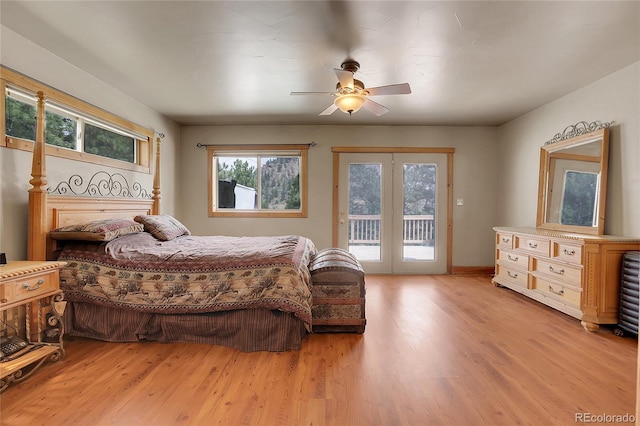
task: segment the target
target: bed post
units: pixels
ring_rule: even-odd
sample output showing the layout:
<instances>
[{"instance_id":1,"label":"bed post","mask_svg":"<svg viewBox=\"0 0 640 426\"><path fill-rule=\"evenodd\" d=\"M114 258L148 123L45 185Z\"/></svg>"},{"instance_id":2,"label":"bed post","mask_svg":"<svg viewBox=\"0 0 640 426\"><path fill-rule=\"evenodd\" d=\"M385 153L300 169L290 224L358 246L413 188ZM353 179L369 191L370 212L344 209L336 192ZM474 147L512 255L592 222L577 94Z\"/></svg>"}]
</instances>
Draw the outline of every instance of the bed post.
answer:
<instances>
[{"instance_id":1,"label":"bed post","mask_svg":"<svg viewBox=\"0 0 640 426\"><path fill-rule=\"evenodd\" d=\"M46 171L44 115L44 95L41 90L37 94L37 130L36 139L34 145L32 161L32 179L28 182L33 186L29 191L28 232L28 260L46 260L46 249L47 193L45 186L47 182L46 177Z\"/></svg>"},{"instance_id":2,"label":"bed post","mask_svg":"<svg viewBox=\"0 0 640 426\"><path fill-rule=\"evenodd\" d=\"M160 137L156 137L156 146L155 165L152 196L153 201L152 214L156 215L160 214L160 151L160 144L161 140Z\"/></svg>"}]
</instances>

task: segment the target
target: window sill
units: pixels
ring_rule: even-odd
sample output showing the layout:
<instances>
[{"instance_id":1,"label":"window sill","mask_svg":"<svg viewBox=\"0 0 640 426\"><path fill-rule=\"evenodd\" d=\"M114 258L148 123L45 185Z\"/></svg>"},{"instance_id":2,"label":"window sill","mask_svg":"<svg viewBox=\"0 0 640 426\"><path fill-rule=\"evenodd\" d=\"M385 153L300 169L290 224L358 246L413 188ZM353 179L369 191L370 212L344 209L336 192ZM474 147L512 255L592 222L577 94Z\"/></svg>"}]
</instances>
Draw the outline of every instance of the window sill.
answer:
<instances>
[{"instance_id":1,"label":"window sill","mask_svg":"<svg viewBox=\"0 0 640 426\"><path fill-rule=\"evenodd\" d=\"M89 163L137 172L151 174L150 167L133 164L92 154L78 152L54 146L46 145L45 150L46 155ZM29 152L33 152L35 142L27 140L5 136L1 146L5 147Z\"/></svg>"}]
</instances>

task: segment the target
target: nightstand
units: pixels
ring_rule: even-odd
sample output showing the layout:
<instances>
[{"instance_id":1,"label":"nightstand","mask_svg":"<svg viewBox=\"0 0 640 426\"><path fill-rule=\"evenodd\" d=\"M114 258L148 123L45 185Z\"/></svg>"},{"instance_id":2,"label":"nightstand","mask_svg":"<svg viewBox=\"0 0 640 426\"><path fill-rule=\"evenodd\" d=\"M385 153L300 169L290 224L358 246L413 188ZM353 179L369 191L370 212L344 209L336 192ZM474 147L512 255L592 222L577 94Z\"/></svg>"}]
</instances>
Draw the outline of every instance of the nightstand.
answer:
<instances>
[{"instance_id":1,"label":"nightstand","mask_svg":"<svg viewBox=\"0 0 640 426\"><path fill-rule=\"evenodd\" d=\"M0 392L6 389L11 383L20 382L33 374L46 360L56 361L64 358L62 316L66 304L59 286L59 271L67 262L47 261L14 261L0 267L0 327L3 342L9 336L16 335L23 340L21 349L11 354L3 354L0 360Z\"/></svg>"}]
</instances>

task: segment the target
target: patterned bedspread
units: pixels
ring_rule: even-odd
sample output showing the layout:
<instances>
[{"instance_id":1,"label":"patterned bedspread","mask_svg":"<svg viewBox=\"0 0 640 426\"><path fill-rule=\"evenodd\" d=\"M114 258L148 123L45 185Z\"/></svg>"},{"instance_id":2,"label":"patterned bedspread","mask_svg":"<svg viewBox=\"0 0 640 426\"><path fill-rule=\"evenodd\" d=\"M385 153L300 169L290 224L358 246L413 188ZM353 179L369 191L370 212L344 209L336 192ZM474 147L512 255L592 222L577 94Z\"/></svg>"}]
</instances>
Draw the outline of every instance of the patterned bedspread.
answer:
<instances>
[{"instance_id":1,"label":"patterned bedspread","mask_svg":"<svg viewBox=\"0 0 640 426\"><path fill-rule=\"evenodd\" d=\"M121 237L107 243L74 242L66 244L58 260L69 262L61 272L61 287L67 300L86 302L153 313L200 313L259 307L292 312L311 328L311 302L309 262L317 250L311 240L297 236L264 237L184 236L168 241L160 241L145 232Z\"/></svg>"}]
</instances>

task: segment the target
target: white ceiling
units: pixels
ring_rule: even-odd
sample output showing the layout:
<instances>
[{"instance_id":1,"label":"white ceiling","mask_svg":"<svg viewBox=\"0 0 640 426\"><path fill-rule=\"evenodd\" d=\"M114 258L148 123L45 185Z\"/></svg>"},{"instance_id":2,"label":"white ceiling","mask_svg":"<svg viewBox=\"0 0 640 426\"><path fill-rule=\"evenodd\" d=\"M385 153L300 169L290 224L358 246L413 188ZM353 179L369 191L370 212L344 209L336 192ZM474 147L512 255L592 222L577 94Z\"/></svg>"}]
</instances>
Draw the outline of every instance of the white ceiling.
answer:
<instances>
[{"instance_id":1,"label":"white ceiling","mask_svg":"<svg viewBox=\"0 0 640 426\"><path fill-rule=\"evenodd\" d=\"M499 125L640 60L640 1L338 1L17 1L0 1L1 23L65 60L155 110L183 124L357 124L404 125ZM360 61L361 67L355 76L369 87L408 82L413 90L409 95L377 96L373 99L391 110L380 118L363 109L350 117L339 111L330 116L318 116L334 99L329 96L289 96L290 91L332 91L338 81L333 71L348 57Z\"/></svg>"}]
</instances>

